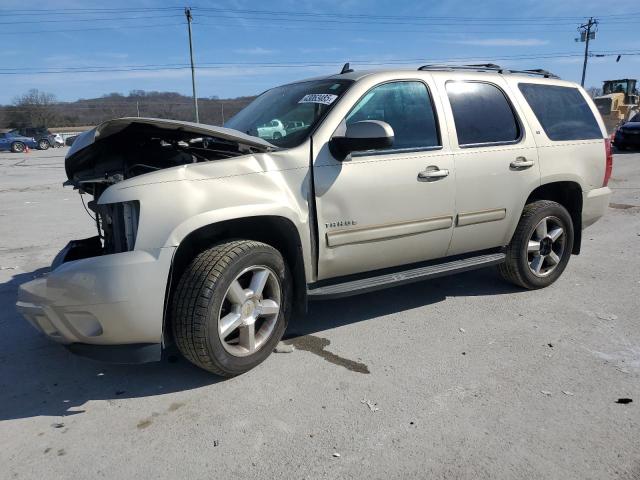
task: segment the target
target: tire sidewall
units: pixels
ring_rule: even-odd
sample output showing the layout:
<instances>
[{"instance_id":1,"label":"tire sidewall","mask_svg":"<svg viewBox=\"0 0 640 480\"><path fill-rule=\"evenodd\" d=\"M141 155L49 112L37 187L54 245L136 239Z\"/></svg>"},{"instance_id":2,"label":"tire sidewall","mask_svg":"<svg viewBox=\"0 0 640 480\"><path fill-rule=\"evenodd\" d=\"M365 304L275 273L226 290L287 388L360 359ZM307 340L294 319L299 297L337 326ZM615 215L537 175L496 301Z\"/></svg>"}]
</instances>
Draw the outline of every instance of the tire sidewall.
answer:
<instances>
[{"instance_id":1,"label":"tire sidewall","mask_svg":"<svg viewBox=\"0 0 640 480\"><path fill-rule=\"evenodd\" d=\"M282 256L275 250L265 245L255 248L249 253L236 260L218 279L207 307L207 319L206 330L207 346L210 354L225 371L232 375L240 374L258 365L268 357L282 337L287 326L288 316L292 299L290 274ZM218 316L227 291L232 281L244 270L253 266L266 266L275 273L281 289L281 306L277 321L271 336L259 350L253 354L243 357L237 357L230 354L223 346L218 334Z\"/></svg>"},{"instance_id":2,"label":"tire sidewall","mask_svg":"<svg viewBox=\"0 0 640 480\"><path fill-rule=\"evenodd\" d=\"M40 140L38 143L38 149L43 150L47 150L49 147L50 149L50 142L47 140Z\"/></svg>"},{"instance_id":3,"label":"tire sidewall","mask_svg":"<svg viewBox=\"0 0 640 480\"><path fill-rule=\"evenodd\" d=\"M568 264L573 246L574 236L573 222L570 215L566 209L559 204L553 204L540 209L536 214L531 216L523 226L525 233L522 237L522 244L517 246L521 251L521 255L518 255L520 264L519 267L526 281L534 288L543 288L555 282L561 275ZM544 277L539 277L530 271L528 260L528 243L538 223L545 217L555 217L562 222L565 236L565 243L563 255L560 262L551 274Z\"/></svg>"},{"instance_id":4,"label":"tire sidewall","mask_svg":"<svg viewBox=\"0 0 640 480\"><path fill-rule=\"evenodd\" d=\"M15 153L22 153L25 149L25 144L21 142L14 142L11 146L11 151Z\"/></svg>"}]
</instances>

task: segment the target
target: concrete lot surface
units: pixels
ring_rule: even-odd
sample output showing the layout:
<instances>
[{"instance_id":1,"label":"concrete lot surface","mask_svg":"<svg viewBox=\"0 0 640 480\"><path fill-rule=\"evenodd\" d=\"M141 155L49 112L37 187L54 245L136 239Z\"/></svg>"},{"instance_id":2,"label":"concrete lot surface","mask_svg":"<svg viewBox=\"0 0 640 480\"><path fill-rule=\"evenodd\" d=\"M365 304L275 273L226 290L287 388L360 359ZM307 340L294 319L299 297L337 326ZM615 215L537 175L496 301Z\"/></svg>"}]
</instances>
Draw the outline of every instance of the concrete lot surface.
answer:
<instances>
[{"instance_id":1,"label":"concrete lot surface","mask_svg":"<svg viewBox=\"0 0 640 480\"><path fill-rule=\"evenodd\" d=\"M94 229L75 192L62 186L64 149L24 154L0 153L0 479L85 478L192 479L271 478L586 479L640 479L640 153L616 154L613 178L614 198L605 218L585 232L582 255L572 258L564 275L553 287L538 291L522 291L502 282L492 268L353 298L313 304L308 317L295 319L288 334L297 348L293 353L273 354L262 366L240 377L224 381L182 361L135 366L109 366L76 357L36 333L14 310L17 285L45 271L56 252L70 239L93 235ZM634 400L628 404L616 403L621 397Z\"/></svg>"}]
</instances>

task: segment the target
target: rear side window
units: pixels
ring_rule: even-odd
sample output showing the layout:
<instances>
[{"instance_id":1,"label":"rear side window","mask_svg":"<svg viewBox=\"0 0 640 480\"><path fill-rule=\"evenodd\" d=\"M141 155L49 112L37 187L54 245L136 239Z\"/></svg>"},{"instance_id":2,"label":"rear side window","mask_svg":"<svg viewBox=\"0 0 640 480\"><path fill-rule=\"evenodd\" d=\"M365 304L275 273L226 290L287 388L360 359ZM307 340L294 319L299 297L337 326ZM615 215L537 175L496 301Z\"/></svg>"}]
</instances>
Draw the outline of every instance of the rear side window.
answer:
<instances>
[{"instance_id":1,"label":"rear side window","mask_svg":"<svg viewBox=\"0 0 640 480\"><path fill-rule=\"evenodd\" d=\"M521 83L518 87L529 104L549 139L553 141L583 140L590 139L602 139L603 135L591 109L582 95L577 88L551 85Z\"/></svg>"},{"instance_id":2,"label":"rear side window","mask_svg":"<svg viewBox=\"0 0 640 480\"><path fill-rule=\"evenodd\" d=\"M360 100L346 118L347 125L364 120L377 120L387 122L392 128L394 132L394 138L393 149L404 149L434 147L440 146L437 124L428 89L422 82L412 81L401 81L383 84L373 88Z\"/></svg>"},{"instance_id":3,"label":"rear side window","mask_svg":"<svg viewBox=\"0 0 640 480\"><path fill-rule=\"evenodd\" d=\"M512 143L520 139L521 134L520 127L513 110L504 93L497 86L487 83L477 82L451 81L446 84L447 94L452 108L459 145L464 146L471 146L481 144L493 144Z\"/></svg>"}]
</instances>

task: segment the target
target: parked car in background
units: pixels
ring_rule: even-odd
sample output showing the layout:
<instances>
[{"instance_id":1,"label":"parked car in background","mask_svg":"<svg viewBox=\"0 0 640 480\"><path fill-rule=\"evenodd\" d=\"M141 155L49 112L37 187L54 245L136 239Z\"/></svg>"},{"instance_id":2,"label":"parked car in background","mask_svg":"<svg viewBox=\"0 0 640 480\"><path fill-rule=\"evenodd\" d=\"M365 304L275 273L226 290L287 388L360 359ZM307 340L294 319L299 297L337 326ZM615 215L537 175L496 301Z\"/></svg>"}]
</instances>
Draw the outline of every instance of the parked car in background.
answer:
<instances>
[{"instance_id":1,"label":"parked car in background","mask_svg":"<svg viewBox=\"0 0 640 480\"><path fill-rule=\"evenodd\" d=\"M627 122L622 125L616 130L614 138L614 146L620 150L625 150L629 148L640 148L640 113L638 113Z\"/></svg>"},{"instance_id":2,"label":"parked car in background","mask_svg":"<svg viewBox=\"0 0 640 480\"><path fill-rule=\"evenodd\" d=\"M54 137L54 146L57 148L65 146L65 142L63 139L62 135L58 134L55 134Z\"/></svg>"},{"instance_id":3,"label":"parked car in background","mask_svg":"<svg viewBox=\"0 0 640 480\"><path fill-rule=\"evenodd\" d=\"M89 206L96 215L99 235L70 242L54 260L49 274L20 285L17 307L31 325L77 354L124 363L161 359L162 350L173 343L193 364L219 375L236 376L259 364L272 352L288 325L306 310L306 302L347 296L494 265L505 280L530 291L552 285L562 274L572 255L580 254L583 229L598 221L610 204L611 144L596 106L582 87L539 70L512 72L493 65L463 67L424 66L417 70L355 71L344 68L342 73L269 89L221 127L171 120L133 117L110 120L80 135L65 158L67 183L94 197ZM298 131L275 138L283 123L277 118L305 123ZM253 134L265 126L270 124L270 142ZM539 294L540 316L546 312L545 298L552 294Z\"/></svg>"},{"instance_id":4,"label":"parked car in background","mask_svg":"<svg viewBox=\"0 0 640 480\"><path fill-rule=\"evenodd\" d=\"M72 146L74 142L78 136L79 135L75 135L73 136L67 137L65 141L65 145L68 146Z\"/></svg>"},{"instance_id":5,"label":"parked car in background","mask_svg":"<svg viewBox=\"0 0 640 480\"><path fill-rule=\"evenodd\" d=\"M24 127L13 130L15 133L26 137L30 137L34 138L37 144L37 148L41 150L46 150L51 147L55 145L55 136L49 130L44 127Z\"/></svg>"},{"instance_id":6,"label":"parked car in background","mask_svg":"<svg viewBox=\"0 0 640 480\"><path fill-rule=\"evenodd\" d=\"M277 140L287 135L286 130L283 123L280 120L274 119L267 123L263 125L256 128L259 137L265 139L270 139Z\"/></svg>"},{"instance_id":7,"label":"parked car in background","mask_svg":"<svg viewBox=\"0 0 640 480\"><path fill-rule=\"evenodd\" d=\"M32 148L37 148L37 143L34 138L20 135L14 131L8 131L10 132L0 133L0 151L7 150L16 153L20 153L25 151L27 147Z\"/></svg>"}]
</instances>

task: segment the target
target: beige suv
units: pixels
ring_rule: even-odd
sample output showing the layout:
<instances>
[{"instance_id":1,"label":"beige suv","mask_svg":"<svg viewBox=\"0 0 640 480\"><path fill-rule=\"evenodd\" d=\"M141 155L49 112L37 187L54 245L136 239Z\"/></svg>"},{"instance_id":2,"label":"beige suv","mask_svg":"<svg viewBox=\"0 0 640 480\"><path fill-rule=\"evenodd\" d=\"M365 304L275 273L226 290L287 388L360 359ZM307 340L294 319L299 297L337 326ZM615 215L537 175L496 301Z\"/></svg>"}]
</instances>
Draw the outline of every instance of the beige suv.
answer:
<instances>
[{"instance_id":1,"label":"beige suv","mask_svg":"<svg viewBox=\"0 0 640 480\"><path fill-rule=\"evenodd\" d=\"M21 285L17 306L26 319L45 334L79 354L110 361L137 362L159 359L166 346L175 345L194 364L220 375L239 375L266 359L282 336L288 323L304 313L307 300L341 297L492 265L507 280L529 290L551 285L563 272L572 254L579 254L583 230L603 215L611 193L607 187L612 165L609 142L596 107L582 88L543 71L510 72L492 65L461 67L426 66L416 70L354 71L344 68L340 74L289 84L265 92L222 127L159 119L127 118L108 121L78 137L66 158L67 183L93 198L88 205L96 213L98 236L72 242L55 258L49 276ZM260 138L261 126L276 118L293 128L278 137Z\"/></svg>"}]
</instances>

